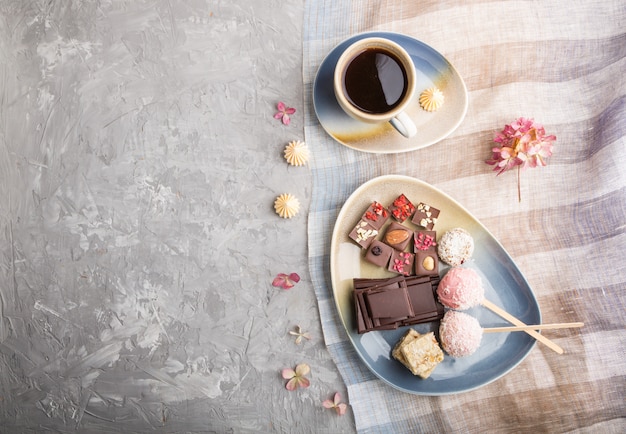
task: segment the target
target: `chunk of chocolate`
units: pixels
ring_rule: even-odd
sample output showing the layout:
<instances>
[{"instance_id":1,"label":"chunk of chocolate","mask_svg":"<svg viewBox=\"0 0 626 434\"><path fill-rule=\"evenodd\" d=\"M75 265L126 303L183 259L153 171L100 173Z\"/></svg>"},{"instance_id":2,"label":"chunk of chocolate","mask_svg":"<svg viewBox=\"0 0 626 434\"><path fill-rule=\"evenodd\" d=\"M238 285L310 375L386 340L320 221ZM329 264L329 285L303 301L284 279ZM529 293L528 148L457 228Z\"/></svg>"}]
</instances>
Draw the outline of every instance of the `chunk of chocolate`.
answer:
<instances>
[{"instance_id":1,"label":"chunk of chocolate","mask_svg":"<svg viewBox=\"0 0 626 434\"><path fill-rule=\"evenodd\" d=\"M436 231L419 230L414 232L413 239L413 251L416 253L420 251L424 251L431 250L435 251L437 243L436 242Z\"/></svg>"},{"instance_id":2,"label":"chunk of chocolate","mask_svg":"<svg viewBox=\"0 0 626 434\"><path fill-rule=\"evenodd\" d=\"M415 211L415 206L404 194L400 194L393 202L388 208L391 214L397 221L401 223L412 216Z\"/></svg>"},{"instance_id":3,"label":"chunk of chocolate","mask_svg":"<svg viewBox=\"0 0 626 434\"><path fill-rule=\"evenodd\" d=\"M413 231L406 227L396 222L392 222L387 228L384 235L382 240L387 244L397 250L401 251L406 249L412 239Z\"/></svg>"},{"instance_id":4,"label":"chunk of chocolate","mask_svg":"<svg viewBox=\"0 0 626 434\"><path fill-rule=\"evenodd\" d=\"M374 200L370 205L363 215L361 219L367 222L376 229L379 229L386 223L390 216L390 211L378 202Z\"/></svg>"},{"instance_id":5,"label":"chunk of chocolate","mask_svg":"<svg viewBox=\"0 0 626 434\"><path fill-rule=\"evenodd\" d=\"M366 292L365 297L370 314L372 319L393 319L402 320L414 315L409 298L406 286L398 286L398 287L374 289Z\"/></svg>"},{"instance_id":6,"label":"chunk of chocolate","mask_svg":"<svg viewBox=\"0 0 626 434\"><path fill-rule=\"evenodd\" d=\"M413 253L394 250L389 261L388 270L393 272L399 274L406 276L413 274L413 267L415 256Z\"/></svg>"},{"instance_id":7,"label":"chunk of chocolate","mask_svg":"<svg viewBox=\"0 0 626 434\"><path fill-rule=\"evenodd\" d=\"M366 260L371 263L380 267L387 267L388 263L394 249L388 245L377 240L374 240L370 245L367 250L365 257Z\"/></svg>"},{"instance_id":8,"label":"chunk of chocolate","mask_svg":"<svg viewBox=\"0 0 626 434\"><path fill-rule=\"evenodd\" d=\"M417 206L415 212L411 221L415 224L429 230L433 229L433 228L437 221L438 217L440 213L440 210L429 205L421 202Z\"/></svg>"},{"instance_id":9,"label":"chunk of chocolate","mask_svg":"<svg viewBox=\"0 0 626 434\"><path fill-rule=\"evenodd\" d=\"M357 320L357 324L363 322L364 328L358 333L363 333L374 329L381 330L389 330L398 328L399 320L389 319L383 320L381 324L381 318L373 318L370 308L365 297L368 292L373 291L393 291L394 289L403 288L406 290L406 283L403 278L390 279L382 279L375 281L373 286L369 286L362 289L355 289L354 293L355 303L358 303L357 314L362 316ZM356 284L355 288L360 285Z\"/></svg>"},{"instance_id":10,"label":"chunk of chocolate","mask_svg":"<svg viewBox=\"0 0 626 434\"><path fill-rule=\"evenodd\" d=\"M414 276L406 279L407 291L414 310L414 316L404 321L403 325L409 325L439 320L443 318L444 312L444 306L436 299L436 292L439 282L439 276L424 276L420 277Z\"/></svg>"},{"instance_id":11,"label":"chunk of chocolate","mask_svg":"<svg viewBox=\"0 0 626 434\"><path fill-rule=\"evenodd\" d=\"M439 282L439 276L407 277L399 276L394 278L382 279L371 279L359 278L353 279L355 310L358 334L374 330L388 330L395 329L400 326L411 325L439 320L443 317L444 308L436 299L435 293Z\"/></svg>"},{"instance_id":12,"label":"chunk of chocolate","mask_svg":"<svg viewBox=\"0 0 626 434\"><path fill-rule=\"evenodd\" d=\"M378 230L365 221L361 219L355 226L348 236L363 248L367 248L374 240L378 234Z\"/></svg>"}]
</instances>

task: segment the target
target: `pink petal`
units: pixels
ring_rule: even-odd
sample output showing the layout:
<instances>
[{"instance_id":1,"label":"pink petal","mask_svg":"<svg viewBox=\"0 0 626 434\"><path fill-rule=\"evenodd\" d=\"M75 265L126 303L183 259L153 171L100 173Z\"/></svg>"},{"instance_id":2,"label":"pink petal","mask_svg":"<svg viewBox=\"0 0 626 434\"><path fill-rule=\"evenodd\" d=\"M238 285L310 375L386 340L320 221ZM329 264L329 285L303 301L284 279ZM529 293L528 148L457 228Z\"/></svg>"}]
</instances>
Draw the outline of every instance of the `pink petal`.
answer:
<instances>
[{"instance_id":1,"label":"pink petal","mask_svg":"<svg viewBox=\"0 0 626 434\"><path fill-rule=\"evenodd\" d=\"M290 124L290 120L289 116L285 113L282 117L282 120L283 124L288 125Z\"/></svg>"},{"instance_id":2,"label":"pink petal","mask_svg":"<svg viewBox=\"0 0 626 434\"><path fill-rule=\"evenodd\" d=\"M277 103L277 109L282 112L284 112L286 107L286 105L282 101Z\"/></svg>"},{"instance_id":3,"label":"pink petal","mask_svg":"<svg viewBox=\"0 0 626 434\"><path fill-rule=\"evenodd\" d=\"M293 379L295 376L296 378L296 373L293 369L289 368L286 368L282 370L281 374L284 379Z\"/></svg>"},{"instance_id":4,"label":"pink petal","mask_svg":"<svg viewBox=\"0 0 626 434\"><path fill-rule=\"evenodd\" d=\"M296 111L296 109L294 108L288 108L285 110L285 114L286 113L290 115L295 113Z\"/></svg>"},{"instance_id":5,"label":"pink petal","mask_svg":"<svg viewBox=\"0 0 626 434\"><path fill-rule=\"evenodd\" d=\"M277 112L273 117L276 119L281 119L283 117L283 113L281 112Z\"/></svg>"},{"instance_id":6,"label":"pink petal","mask_svg":"<svg viewBox=\"0 0 626 434\"><path fill-rule=\"evenodd\" d=\"M278 287L280 286L281 287L283 286L286 279L287 279L287 275L283 273L279 273L274 279L272 283L273 286Z\"/></svg>"},{"instance_id":7,"label":"pink petal","mask_svg":"<svg viewBox=\"0 0 626 434\"><path fill-rule=\"evenodd\" d=\"M294 377L287 382L285 386L287 390L292 391L296 390L296 389L298 386L298 377Z\"/></svg>"},{"instance_id":8,"label":"pink petal","mask_svg":"<svg viewBox=\"0 0 626 434\"><path fill-rule=\"evenodd\" d=\"M298 283L300 280L300 276L296 273L291 273L288 277L289 279L295 283Z\"/></svg>"},{"instance_id":9,"label":"pink petal","mask_svg":"<svg viewBox=\"0 0 626 434\"><path fill-rule=\"evenodd\" d=\"M322 404L325 408L330 409L335 408L335 403L329 399L324 401L323 400Z\"/></svg>"},{"instance_id":10,"label":"pink petal","mask_svg":"<svg viewBox=\"0 0 626 434\"><path fill-rule=\"evenodd\" d=\"M347 409L347 405L345 403L341 403L336 406L336 411L339 415L343 415L346 413Z\"/></svg>"},{"instance_id":11,"label":"pink petal","mask_svg":"<svg viewBox=\"0 0 626 434\"><path fill-rule=\"evenodd\" d=\"M341 396L339 392L336 392L334 396L334 403L335 405L339 404L341 400Z\"/></svg>"}]
</instances>

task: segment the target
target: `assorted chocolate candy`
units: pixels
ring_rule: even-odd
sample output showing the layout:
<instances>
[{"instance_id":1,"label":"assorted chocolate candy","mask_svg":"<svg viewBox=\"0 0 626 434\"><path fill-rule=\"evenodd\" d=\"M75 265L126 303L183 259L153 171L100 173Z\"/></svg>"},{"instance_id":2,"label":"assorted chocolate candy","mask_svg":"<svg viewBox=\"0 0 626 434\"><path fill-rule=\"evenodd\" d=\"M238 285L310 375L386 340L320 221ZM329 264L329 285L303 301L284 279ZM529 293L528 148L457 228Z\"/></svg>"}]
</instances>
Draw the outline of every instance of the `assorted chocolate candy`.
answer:
<instances>
[{"instance_id":1,"label":"assorted chocolate candy","mask_svg":"<svg viewBox=\"0 0 626 434\"><path fill-rule=\"evenodd\" d=\"M433 229L439 215L439 210L422 202L415 206L405 194L401 194L387 207L377 201L373 201L363 213L349 235L365 252L364 260L399 275L393 278L380 279L354 278L354 300L358 332L363 333L374 330L389 330L404 326L440 320L443 316L444 308L437 300L436 291L439 281L436 233ZM403 224L407 220L422 228L415 230Z\"/></svg>"},{"instance_id":2,"label":"assorted chocolate candy","mask_svg":"<svg viewBox=\"0 0 626 434\"><path fill-rule=\"evenodd\" d=\"M415 207L405 194L400 194L387 208L378 201L372 202L365 211L348 236L365 250L365 260L373 264L403 276L411 276L438 275L439 261L436 249L436 231L432 230L440 213L438 209L421 202ZM414 230L403 224L408 219L425 230ZM384 228L385 224L390 218L394 219Z\"/></svg>"},{"instance_id":3,"label":"assorted chocolate candy","mask_svg":"<svg viewBox=\"0 0 626 434\"><path fill-rule=\"evenodd\" d=\"M376 201L372 201L348 236L366 251L363 259L400 276L391 278L381 279L354 278L354 301L358 332L363 333L374 330L389 330L404 326L440 320L443 316L444 308L437 300L436 291L439 281L439 261L437 253L437 234L433 229L440 214L439 210L422 202L415 206L405 194L401 194L387 207ZM404 224L407 220L422 228L417 230L412 229Z\"/></svg>"}]
</instances>

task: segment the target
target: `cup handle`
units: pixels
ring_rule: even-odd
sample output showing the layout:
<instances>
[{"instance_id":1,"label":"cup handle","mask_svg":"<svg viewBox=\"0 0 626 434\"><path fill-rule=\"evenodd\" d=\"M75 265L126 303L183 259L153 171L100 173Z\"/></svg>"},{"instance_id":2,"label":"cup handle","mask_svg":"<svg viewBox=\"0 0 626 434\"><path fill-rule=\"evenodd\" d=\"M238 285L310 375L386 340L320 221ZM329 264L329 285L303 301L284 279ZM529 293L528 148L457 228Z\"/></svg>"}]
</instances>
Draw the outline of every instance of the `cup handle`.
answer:
<instances>
[{"instance_id":1,"label":"cup handle","mask_svg":"<svg viewBox=\"0 0 626 434\"><path fill-rule=\"evenodd\" d=\"M417 133L417 129L414 123L410 118L405 112L400 112L397 116L393 118L389 121L394 128L401 134L407 138L413 137Z\"/></svg>"}]
</instances>

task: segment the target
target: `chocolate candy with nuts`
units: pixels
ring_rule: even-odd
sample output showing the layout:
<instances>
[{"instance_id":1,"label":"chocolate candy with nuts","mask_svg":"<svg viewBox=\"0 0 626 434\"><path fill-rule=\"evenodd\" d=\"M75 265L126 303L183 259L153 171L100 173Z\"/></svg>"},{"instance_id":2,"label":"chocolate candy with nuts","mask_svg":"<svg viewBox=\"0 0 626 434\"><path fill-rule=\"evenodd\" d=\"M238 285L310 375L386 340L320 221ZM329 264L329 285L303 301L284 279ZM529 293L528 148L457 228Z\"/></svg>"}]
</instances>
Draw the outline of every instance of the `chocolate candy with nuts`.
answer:
<instances>
[{"instance_id":1,"label":"chocolate candy with nuts","mask_svg":"<svg viewBox=\"0 0 626 434\"><path fill-rule=\"evenodd\" d=\"M348 236L363 248L368 248L370 244L374 241L378 234L378 230L365 221L361 219L355 226Z\"/></svg>"},{"instance_id":2,"label":"chocolate candy with nuts","mask_svg":"<svg viewBox=\"0 0 626 434\"><path fill-rule=\"evenodd\" d=\"M437 221L438 217L440 213L440 210L429 205L421 202L417 206L415 212L411 221L415 224L429 230L433 229L433 228Z\"/></svg>"},{"instance_id":3,"label":"chocolate candy with nuts","mask_svg":"<svg viewBox=\"0 0 626 434\"><path fill-rule=\"evenodd\" d=\"M436 252L433 248L432 250L419 251L415 253L415 275L419 276L438 275L439 271L439 260Z\"/></svg>"},{"instance_id":4,"label":"chocolate candy with nuts","mask_svg":"<svg viewBox=\"0 0 626 434\"><path fill-rule=\"evenodd\" d=\"M411 241L413 233L410 229L396 222L392 222L388 227L383 238L383 242L387 244L397 250L404 251Z\"/></svg>"}]
</instances>

